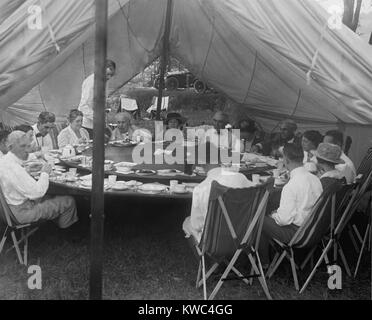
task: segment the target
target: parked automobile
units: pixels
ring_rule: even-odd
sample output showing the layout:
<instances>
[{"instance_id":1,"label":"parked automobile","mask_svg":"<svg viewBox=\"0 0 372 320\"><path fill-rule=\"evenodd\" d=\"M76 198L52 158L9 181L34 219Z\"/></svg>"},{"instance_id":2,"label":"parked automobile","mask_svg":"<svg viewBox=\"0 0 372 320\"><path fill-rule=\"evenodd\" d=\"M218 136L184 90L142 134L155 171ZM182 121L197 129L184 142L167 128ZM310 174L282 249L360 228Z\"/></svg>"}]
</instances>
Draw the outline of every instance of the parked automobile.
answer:
<instances>
[{"instance_id":1,"label":"parked automobile","mask_svg":"<svg viewBox=\"0 0 372 320\"><path fill-rule=\"evenodd\" d=\"M165 80L165 88L168 90L176 90L180 88L188 88L192 87L199 93L204 93L208 88L207 84L203 81L195 77L192 73L188 72L171 72L167 74ZM159 75L154 82L154 87L159 89Z\"/></svg>"}]
</instances>

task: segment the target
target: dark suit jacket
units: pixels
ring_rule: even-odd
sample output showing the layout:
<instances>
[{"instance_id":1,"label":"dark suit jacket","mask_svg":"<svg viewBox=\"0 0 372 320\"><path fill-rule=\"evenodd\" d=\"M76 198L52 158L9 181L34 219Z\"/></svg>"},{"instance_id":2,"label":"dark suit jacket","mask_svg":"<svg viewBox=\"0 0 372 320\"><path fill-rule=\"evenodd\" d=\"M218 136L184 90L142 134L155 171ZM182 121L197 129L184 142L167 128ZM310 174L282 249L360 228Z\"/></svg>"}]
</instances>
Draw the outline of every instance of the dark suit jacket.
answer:
<instances>
[{"instance_id":1,"label":"dark suit jacket","mask_svg":"<svg viewBox=\"0 0 372 320\"><path fill-rule=\"evenodd\" d=\"M279 133L274 133L269 139L262 143L262 149L261 151L263 155L268 156L276 156L279 148L283 147L288 142L281 138L281 134ZM293 139L294 139L293 143L299 146L301 146L301 137L296 135Z\"/></svg>"}]
</instances>

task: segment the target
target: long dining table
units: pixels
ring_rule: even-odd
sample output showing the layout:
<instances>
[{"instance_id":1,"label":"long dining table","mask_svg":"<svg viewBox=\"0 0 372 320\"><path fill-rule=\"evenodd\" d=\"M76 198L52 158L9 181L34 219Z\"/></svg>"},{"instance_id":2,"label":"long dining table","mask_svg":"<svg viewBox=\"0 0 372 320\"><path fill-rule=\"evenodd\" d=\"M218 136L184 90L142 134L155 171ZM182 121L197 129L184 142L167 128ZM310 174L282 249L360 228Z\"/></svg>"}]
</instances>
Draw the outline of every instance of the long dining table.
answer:
<instances>
[{"instance_id":1,"label":"long dining table","mask_svg":"<svg viewBox=\"0 0 372 320\"><path fill-rule=\"evenodd\" d=\"M152 193L139 191L138 188L132 188L125 190L115 190L109 187L105 188L105 195L109 196L126 197L141 197L171 199L183 199L187 201L191 201L193 188L188 186L197 184L201 182L206 178L206 174L209 170L221 166L217 163L213 164L208 164L201 161L203 163L196 163L193 167L197 166L203 168L204 172L195 173L194 171L190 174L185 173L185 165L176 163L172 164L155 164L154 156L150 163L134 163L133 154L134 146L118 146L114 144L107 144L105 147L105 159L116 164L122 162L133 163L130 171L125 173L121 172L114 166L109 170L105 170L105 176L113 175L117 176L117 181L137 181L144 184L152 183L169 186L171 180L176 180L180 183L186 185L186 192L182 193L171 192L169 188L161 192ZM57 179L51 179L48 194L80 195L89 196L91 192L90 188L85 188L80 185L78 181L60 181ZM92 171L91 167L81 163L80 158L92 156L92 149L89 148L83 152L81 156L62 159L60 164L66 167L67 171L70 168L76 168L79 176L89 175ZM267 175L267 171L274 168L270 166L261 164L260 166L253 165L249 167L244 167L239 171L251 179L251 174L256 174ZM162 150L163 145L158 143L152 142L152 156L157 150ZM154 172L147 174L141 174L142 170L150 170ZM161 170L168 170L173 171L166 174Z\"/></svg>"}]
</instances>

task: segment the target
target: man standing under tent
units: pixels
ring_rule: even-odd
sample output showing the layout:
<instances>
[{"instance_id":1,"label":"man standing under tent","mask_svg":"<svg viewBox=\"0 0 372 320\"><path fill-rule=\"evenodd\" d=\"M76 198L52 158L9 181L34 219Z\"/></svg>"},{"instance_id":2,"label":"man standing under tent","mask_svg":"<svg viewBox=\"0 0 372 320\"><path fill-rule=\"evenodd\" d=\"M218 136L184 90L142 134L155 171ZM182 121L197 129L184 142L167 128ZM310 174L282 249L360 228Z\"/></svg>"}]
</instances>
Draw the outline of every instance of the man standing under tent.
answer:
<instances>
[{"instance_id":1,"label":"man standing under tent","mask_svg":"<svg viewBox=\"0 0 372 320\"><path fill-rule=\"evenodd\" d=\"M38 118L38 122L32 126L33 131L32 144L32 149L35 151L46 151L54 149L57 149L57 144L56 139L54 135L53 129L55 128L55 115L50 112L44 111L40 113Z\"/></svg>"},{"instance_id":2,"label":"man standing under tent","mask_svg":"<svg viewBox=\"0 0 372 320\"><path fill-rule=\"evenodd\" d=\"M80 111L83 113L83 126L89 133L91 139L93 136L93 111L94 89L94 73L90 74L84 81L82 85L82 91L80 103L78 109ZM107 80L114 76L116 71L116 63L111 60L106 60L106 76Z\"/></svg>"},{"instance_id":3,"label":"man standing under tent","mask_svg":"<svg viewBox=\"0 0 372 320\"><path fill-rule=\"evenodd\" d=\"M347 183L349 184L353 183L356 177L356 170L354 165L350 158L349 159L343 151L342 152L340 158L342 159L344 163L336 165L336 169L339 170L346 179ZM337 130L332 130L327 132L324 138L324 142L327 143L334 144L338 145L341 149L342 151L343 145L344 137L342 132Z\"/></svg>"}]
</instances>

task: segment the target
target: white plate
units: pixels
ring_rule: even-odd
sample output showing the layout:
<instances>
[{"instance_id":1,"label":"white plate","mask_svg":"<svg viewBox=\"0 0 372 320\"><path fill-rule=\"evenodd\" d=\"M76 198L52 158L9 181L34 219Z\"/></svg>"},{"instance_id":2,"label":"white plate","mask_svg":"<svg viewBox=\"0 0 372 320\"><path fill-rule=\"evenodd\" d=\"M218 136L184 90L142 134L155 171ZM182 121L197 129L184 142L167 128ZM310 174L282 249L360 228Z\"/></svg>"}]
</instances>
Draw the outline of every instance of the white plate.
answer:
<instances>
[{"instance_id":1,"label":"white plate","mask_svg":"<svg viewBox=\"0 0 372 320\"><path fill-rule=\"evenodd\" d=\"M167 190L168 187L164 185L158 184L144 184L140 186L139 185L138 190L146 192L161 192Z\"/></svg>"},{"instance_id":2,"label":"white plate","mask_svg":"<svg viewBox=\"0 0 372 320\"><path fill-rule=\"evenodd\" d=\"M119 167L132 167L137 165L137 163L129 162L120 162L113 165L118 168Z\"/></svg>"},{"instance_id":3,"label":"white plate","mask_svg":"<svg viewBox=\"0 0 372 320\"><path fill-rule=\"evenodd\" d=\"M117 169L116 172L120 174L125 174L123 175L128 174L134 174L134 171L132 170L126 171L122 171L119 169Z\"/></svg>"},{"instance_id":4,"label":"white plate","mask_svg":"<svg viewBox=\"0 0 372 320\"><path fill-rule=\"evenodd\" d=\"M137 187L143 185L143 183L135 180L129 180L131 181L127 181L126 184L128 187Z\"/></svg>"},{"instance_id":5,"label":"white plate","mask_svg":"<svg viewBox=\"0 0 372 320\"><path fill-rule=\"evenodd\" d=\"M124 181L122 182L117 182L111 187L112 189L118 191L127 190L129 189L129 185L128 187Z\"/></svg>"},{"instance_id":6,"label":"white plate","mask_svg":"<svg viewBox=\"0 0 372 320\"><path fill-rule=\"evenodd\" d=\"M157 170L157 173L160 175L168 176L172 176L182 174L182 171L181 171L174 169L164 169L160 170Z\"/></svg>"},{"instance_id":7,"label":"white plate","mask_svg":"<svg viewBox=\"0 0 372 320\"><path fill-rule=\"evenodd\" d=\"M172 192L176 194L185 194L190 192L192 191L189 191L186 187L186 189L182 191L178 190L179 191L173 190Z\"/></svg>"}]
</instances>

